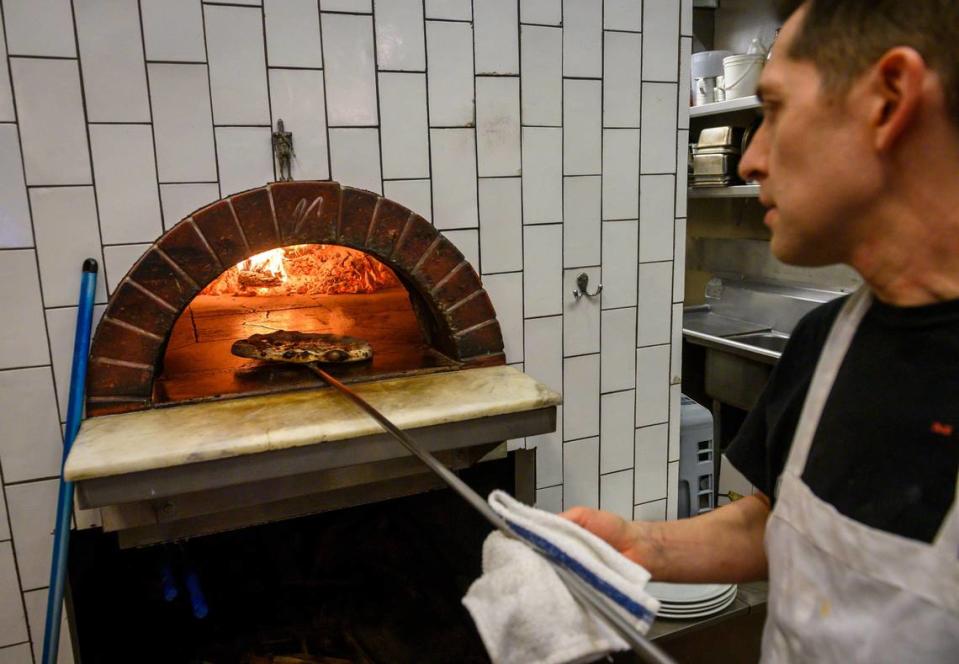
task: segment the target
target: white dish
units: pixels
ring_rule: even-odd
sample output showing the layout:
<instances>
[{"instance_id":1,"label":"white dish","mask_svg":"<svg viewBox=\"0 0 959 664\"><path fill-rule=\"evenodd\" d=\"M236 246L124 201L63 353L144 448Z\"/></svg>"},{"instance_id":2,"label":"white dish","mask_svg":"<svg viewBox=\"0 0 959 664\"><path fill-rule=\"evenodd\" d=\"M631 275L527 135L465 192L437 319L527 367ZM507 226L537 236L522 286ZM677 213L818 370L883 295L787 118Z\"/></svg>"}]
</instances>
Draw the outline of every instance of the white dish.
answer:
<instances>
[{"instance_id":1,"label":"white dish","mask_svg":"<svg viewBox=\"0 0 959 664\"><path fill-rule=\"evenodd\" d=\"M736 597L738 589L734 587L730 592L713 601L690 605L673 605L665 603L661 603L661 611L664 612L679 615L697 613L710 610L722 605L728 604L729 600Z\"/></svg>"},{"instance_id":2,"label":"white dish","mask_svg":"<svg viewBox=\"0 0 959 664\"><path fill-rule=\"evenodd\" d=\"M735 584L689 584L654 582L649 582L645 588L647 593L668 604L694 604L713 601L728 593Z\"/></svg>"},{"instance_id":3,"label":"white dish","mask_svg":"<svg viewBox=\"0 0 959 664\"><path fill-rule=\"evenodd\" d=\"M661 618L684 620L703 618L719 613L727 608L735 599L737 595L733 594L716 607L693 613L673 613L666 610L665 612L661 609L657 616Z\"/></svg>"}]
</instances>

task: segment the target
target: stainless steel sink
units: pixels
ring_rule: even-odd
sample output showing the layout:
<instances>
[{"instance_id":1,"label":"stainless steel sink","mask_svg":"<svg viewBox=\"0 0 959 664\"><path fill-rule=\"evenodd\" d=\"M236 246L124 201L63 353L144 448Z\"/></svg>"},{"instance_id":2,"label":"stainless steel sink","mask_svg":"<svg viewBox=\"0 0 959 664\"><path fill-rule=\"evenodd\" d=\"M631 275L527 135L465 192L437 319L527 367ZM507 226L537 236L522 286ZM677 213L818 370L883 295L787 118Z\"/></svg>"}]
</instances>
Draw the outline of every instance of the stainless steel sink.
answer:
<instances>
[{"instance_id":1,"label":"stainless steel sink","mask_svg":"<svg viewBox=\"0 0 959 664\"><path fill-rule=\"evenodd\" d=\"M726 338L752 346L754 346L778 353L782 353L789 339L788 335L772 331L735 335Z\"/></svg>"}]
</instances>

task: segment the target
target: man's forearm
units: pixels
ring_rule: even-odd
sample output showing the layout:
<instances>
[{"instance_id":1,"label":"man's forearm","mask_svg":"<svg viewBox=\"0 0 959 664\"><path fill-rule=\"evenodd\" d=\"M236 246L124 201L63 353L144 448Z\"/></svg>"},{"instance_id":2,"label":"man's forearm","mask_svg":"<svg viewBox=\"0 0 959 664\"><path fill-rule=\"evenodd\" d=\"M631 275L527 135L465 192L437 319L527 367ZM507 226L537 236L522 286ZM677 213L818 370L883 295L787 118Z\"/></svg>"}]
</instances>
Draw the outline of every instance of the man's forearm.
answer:
<instances>
[{"instance_id":1,"label":"man's forearm","mask_svg":"<svg viewBox=\"0 0 959 664\"><path fill-rule=\"evenodd\" d=\"M648 542L647 546L641 545L645 560L640 561L658 580L680 582L742 582L767 578L767 564L763 541L765 526L770 511L767 497L754 495L746 497L705 514L691 518L662 522L635 522L629 525L635 527L638 542Z\"/></svg>"}]
</instances>

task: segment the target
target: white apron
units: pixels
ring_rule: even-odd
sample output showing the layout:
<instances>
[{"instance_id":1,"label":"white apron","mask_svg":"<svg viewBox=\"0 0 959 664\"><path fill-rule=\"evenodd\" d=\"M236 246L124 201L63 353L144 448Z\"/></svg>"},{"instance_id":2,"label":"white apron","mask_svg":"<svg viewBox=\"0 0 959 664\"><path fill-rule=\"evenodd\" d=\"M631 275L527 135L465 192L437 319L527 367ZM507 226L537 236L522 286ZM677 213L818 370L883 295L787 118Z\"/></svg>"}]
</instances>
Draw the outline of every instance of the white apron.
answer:
<instances>
[{"instance_id":1,"label":"white apron","mask_svg":"<svg viewBox=\"0 0 959 664\"><path fill-rule=\"evenodd\" d=\"M932 545L869 527L839 513L834 507L819 498L800 480L823 408L853 336L872 301L868 290L862 289L848 300L833 326L812 379L778 491L777 502L766 526L765 543L769 566L769 594L768 615L762 642L762 661L767 664L787 662L890 663L959 662L959 509L955 501Z\"/></svg>"}]
</instances>

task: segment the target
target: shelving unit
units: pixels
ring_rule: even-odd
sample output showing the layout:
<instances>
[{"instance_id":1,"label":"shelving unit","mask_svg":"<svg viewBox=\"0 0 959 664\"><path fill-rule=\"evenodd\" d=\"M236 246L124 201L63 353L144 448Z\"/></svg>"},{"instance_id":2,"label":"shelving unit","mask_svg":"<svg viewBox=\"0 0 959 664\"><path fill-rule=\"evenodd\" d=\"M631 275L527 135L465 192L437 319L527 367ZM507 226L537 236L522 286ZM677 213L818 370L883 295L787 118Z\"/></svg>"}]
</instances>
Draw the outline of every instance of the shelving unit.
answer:
<instances>
[{"instance_id":1,"label":"shelving unit","mask_svg":"<svg viewBox=\"0 0 959 664\"><path fill-rule=\"evenodd\" d=\"M697 118L702 117L715 116L747 110L753 110L761 107L761 103L757 96L753 95L748 97L739 98L731 100L706 104L704 105L691 107L689 111L690 118Z\"/></svg>"},{"instance_id":2,"label":"shelving unit","mask_svg":"<svg viewBox=\"0 0 959 664\"><path fill-rule=\"evenodd\" d=\"M726 187L689 187L687 196L691 199L739 198L754 198L758 197L760 188L758 184L748 184Z\"/></svg>"}]
</instances>

